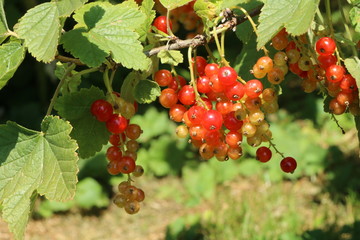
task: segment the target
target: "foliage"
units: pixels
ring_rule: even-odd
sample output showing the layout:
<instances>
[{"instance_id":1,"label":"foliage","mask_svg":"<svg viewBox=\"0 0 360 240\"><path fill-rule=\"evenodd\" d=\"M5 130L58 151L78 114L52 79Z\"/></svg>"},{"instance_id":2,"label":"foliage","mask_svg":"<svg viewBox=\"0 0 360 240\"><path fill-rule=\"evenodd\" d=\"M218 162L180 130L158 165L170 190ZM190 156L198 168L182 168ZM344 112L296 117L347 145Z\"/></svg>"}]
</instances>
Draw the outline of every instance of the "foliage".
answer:
<instances>
[{"instance_id":1,"label":"foliage","mask_svg":"<svg viewBox=\"0 0 360 240\"><path fill-rule=\"evenodd\" d=\"M92 164L98 158L105 160L104 150L110 135L105 123L97 121L90 111L93 101L100 99L108 100L119 114L128 105L126 116L133 116L134 101L144 105L155 102L162 92L158 82L151 80L160 63L171 65L171 71L175 76L187 67L182 48L189 47L190 79L186 84L194 85L195 80L191 60L194 43L171 50L165 45L177 44L181 41L170 31L169 35L155 29L152 24L156 14L153 0L136 1L128 0L116 4L109 1L66 0L48 1L29 7L26 13L14 14L0 1L0 86L11 106L23 106L15 110L29 118L24 110L32 103L21 103L21 97L6 90L17 84L23 89L21 94L36 94L46 91L46 74L51 68L51 77L60 79L44 118L33 125L40 125L39 131L29 129L12 120L0 125L0 198L2 216L17 239L23 239L26 225L36 198L40 195L47 199L41 205L39 213L47 217L54 211L63 211L75 206L87 209L106 206L110 201L100 183L103 179L108 185L110 177L103 177ZM323 140L314 126L322 122L325 128L334 128L323 115L312 116L314 122L303 121L301 126L284 111L275 116L271 115L274 140L270 144L291 153L302 162L293 175L278 174L279 155L264 167L254 160L255 148L245 147L243 160L220 163L213 158L206 163L198 163L196 151L187 143L187 139L177 140L174 133L176 125L170 122L166 113L151 107L142 115L134 116L130 122L140 124L144 132L138 141L144 146L139 150L137 163L142 164L147 172L157 177L171 175L182 176L183 183L190 196L186 201L187 205L192 206L215 197L217 185L232 179L237 175L250 176L255 175L271 182L317 175L332 167L326 160L332 152L328 152L325 148L340 143L335 140L338 135ZM325 19L322 19L320 0L276 0L259 1L237 0L197 0L193 9L201 19L204 29L200 31L208 42L214 38L217 50L208 58L213 58L222 65L229 65L224 53L235 52L224 47L225 33L234 30L238 39L235 44L240 53L232 63L243 82L255 77L249 71L263 53L268 54L269 41L284 27L291 38L297 40L300 35L307 33L309 55L315 52L312 46L319 35L330 35L338 41L337 50L338 63L342 62L360 87L359 62L357 50L360 38L359 1L350 1L346 7L350 9L348 16L343 16L345 26L339 31L332 23L332 11L338 11L337 15L345 15L340 4L337 10L331 8L329 0L325 0ZM23 82L14 82L18 75L26 83L28 73L41 68L41 72L37 77L43 84L36 93L23 88ZM259 16L253 18L258 27L245 21L236 27L227 25L234 15L243 17L244 11L256 9L261 9ZM188 219L181 219L168 230L173 239L189 224L196 224L200 218L191 215ZM187 7L191 0L172 1L159 0L168 11L175 11L180 7ZM83 169L91 169L89 174L98 179L87 178L86 174L80 173L81 180L78 184L78 154L83 160ZM27 52L37 61L35 66L25 68L29 58L25 58ZM318 113L320 100L310 101ZM153 56L149 56L149 50L163 47ZM289 83L297 77L290 73L286 78ZM330 98L325 98L325 109L329 109ZM355 116L356 128L360 129L360 119ZM226 16L225 8L232 8L231 16ZM47 102L48 96L38 94L43 102ZM340 122L348 123L348 117L340 117ZM274 87L278 93L282 93L282 87ZM102 82L97 79L98 73L102 74ZM339 174L335 173L329 179L336 179ZM319 91L325 96L324 85ZM115 96L114 92L120 92L121 97ZM39 113L44 109L35 107ZM98 165L107 165L102 160ZM274 56L273 49L268 55ZM349 168L341 171L352 172ZM350 112L348 106L344 111Z\"/></svg>"}]
</instances>

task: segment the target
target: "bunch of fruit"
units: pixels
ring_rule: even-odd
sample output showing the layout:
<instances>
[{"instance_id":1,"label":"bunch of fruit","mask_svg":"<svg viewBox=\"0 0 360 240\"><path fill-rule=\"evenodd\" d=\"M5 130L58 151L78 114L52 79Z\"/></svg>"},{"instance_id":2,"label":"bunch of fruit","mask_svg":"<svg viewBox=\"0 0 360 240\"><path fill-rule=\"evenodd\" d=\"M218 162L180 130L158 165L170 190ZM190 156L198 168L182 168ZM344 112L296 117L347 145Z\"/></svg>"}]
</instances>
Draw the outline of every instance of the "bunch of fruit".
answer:
<instances>
[{"instance_id":1,"label":"bunch of fruit","mask_svg":"<svg viewBox=\"0 0 360 240\"><path fill-rule=\"evenodd\" d=\"M124 174L129 174L129 179L128 184L130 189L119 187L120 193L114 199L115 204L120 207L124 207L126 212L133 214L139 211L139 204L144 198L144 193L142 190L130 185L131 179L130 174L135 177L143 176L144 170L142 166L136 164L137 152L139 145L136 140L140 137L142 131L139 125L129 123L129 119L136 113L137 103L128 103L117 93L113 93L112 98L109 98L109 101L101 99L94 101L91 106L91 112L99 122L105 122L108 130L111 134L108 142L112 145L107 149L106 156L109 162L107 166L107 170L111 175ZM140 195L138 196L135 199L135 193Z\"/></svg>"},{"instance_id":2,"label":"bunch of fruit","mask_svg":"<svg viewBox=\"0 0 360 240\"><path fill-rule=\"evenodd\" d=\"M244 82L231 66L220 66L215 63L208 63L202 56L197 56L193 62L198 78L189 84L180 76L173 76L171 72L165 69L161 69L154 74L154 79L163 89L159 98L160 104L169 110L170 118L176 122L184 122L176 128L178 137L183 138L190 136L190 141L199 151L201 158L207 160L215 156L219 161L234 160L239 159L242 155L242 148L243 136L250 146L257 147L263 142L271 142L272 135L265 117L265 113L274 112L277 108L277 95L274 89L270 88L263 89L263 85L260 80L255 79ZM296 167L296 160L284 157L280 165L284 172L293 172ZM261 147L257 154L258 159L263 162L270 160L272 154L268 147L265 153Z\"/></svg>"}]
</instances>

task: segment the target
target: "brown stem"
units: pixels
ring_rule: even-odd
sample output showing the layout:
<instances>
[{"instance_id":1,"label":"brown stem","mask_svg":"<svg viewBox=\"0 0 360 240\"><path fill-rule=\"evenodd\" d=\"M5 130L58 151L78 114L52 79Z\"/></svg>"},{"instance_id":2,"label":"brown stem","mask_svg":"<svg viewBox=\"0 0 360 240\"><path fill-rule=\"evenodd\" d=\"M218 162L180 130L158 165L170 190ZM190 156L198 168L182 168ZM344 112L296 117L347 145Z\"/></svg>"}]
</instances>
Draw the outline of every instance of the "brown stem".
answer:
<instances>
[{"instance_id":1,"label":"brown stem","mask_svg":"<svg viewBox=\"0 0 360 240\"><path fill-rule=\"evenodd\" d=\"M158 53L162 50L177 50L190 47L191 46L194 48L198 46L204 45L207 43L205 35L198 35L193 38L194 39L181 40L177 40L173 43L163 46L158 47L144 52L146 56L150 57L157 54ZM238 25L248 20L247 16L245 14L240 16L236 16L236 18L233 18L221 24L217 27L217 29L221 29L225 28L229 29L233 29ZM249 12L248 11L249 16L253 17L260 14L261 9L264 5L261 5Z\"/></svg>"},{"instance_id":2,"label":"brown stem","mask_svg":"<svg viewBox=\"0 0 360 240\"><path fill-rule=\"evenodd\" d=\"M61 55L57 55L56 57L55 55L55 59L59 60L61 62L68 62L73 63L80 66L85 66L84 62L83 64L79 59L63 56Z\"/></svg>"}]
</instances>

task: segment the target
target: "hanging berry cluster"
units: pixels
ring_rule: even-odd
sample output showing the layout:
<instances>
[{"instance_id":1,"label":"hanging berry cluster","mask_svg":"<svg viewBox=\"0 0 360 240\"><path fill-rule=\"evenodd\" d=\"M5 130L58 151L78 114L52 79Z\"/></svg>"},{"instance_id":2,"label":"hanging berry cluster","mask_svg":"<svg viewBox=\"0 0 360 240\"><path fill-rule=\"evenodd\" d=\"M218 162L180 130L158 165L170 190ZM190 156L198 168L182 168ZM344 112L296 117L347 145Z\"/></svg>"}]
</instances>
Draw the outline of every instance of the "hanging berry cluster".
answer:
<instances>
[{"instance_id":1,"label":"hanging berry cluster","mask_svg":"<svg viewBox=\"0 0 360 240\"><path fill-rule=\"evenodd\" d=\"M339 57L335 55L336 51L336 42L331 37L322 37L316 41L315 46L311 46L305 35L298 37L294 37L292 41L284 28L272 39L272 47L278 50L272 59L266 56L259 59L257 63L253 66L252 72L256 78L264 78L267 74L267 80L272 84L280 84L284 79L289 70L293 73L297 75L303 80L301 84L304 91L308 93L315 91L319 86L325 95L333 98L329 102L329 112L338 115L348 111L355 115L360 115L358 88L355 79L351 74L347 73L346 69L340 62Z\"/></svg>"},{"instance_id":2,"label":"hanging berry cluster","mask_svg":"<svg viewBox=\"0 0 360 240\"><path fill-rule=\"evenodd\" d=\"M185 123L177 127L176 132L178 137L183 138L190 136L190 141L194 147L198 148L201 158L207 160L213 157L220 161L233 160L239 159L242 155L242 148L243 136L250 146L257 147L263 142L271 142L272 135L268 123L265 119L265 113L272 112L277 108L277 94L273 88L264 89L261 81L255 79L242 83L236 71L230 66L220 66L216 63L207 63L205 58L198 56L192 61L197 73L197 79L189 84L180 76L172 76L171 72L165 69L161 69L154 74L154 79L160 86L164 87L159 98L160 105L169 109L170 118L174 121ZM280 165L282 170L286 172L293 172L296 167L296 160L284 157ZM266 147L260 147L257 153L258 161L267 162L271 157L271 150Z\"/></svg>"},{"instance_id":3,"label":"hanging berry cluster","mask_svg":"<svg viewBox=\"0 0 360 240\"><path fill-rule=\"evenodd\" d=\"M91 106L91 112L99 122L105 122L108 130L112 134L109 139L111 146L107 149L106 156L109 162L107 166L107 169L110 175L124 174L128 174L129 180L119 184L119 193L115 196L114 203L120 207L124 207L125 211L130 214L134 214L138 212L140 208L139 202L143 201L145 196L142 190L130 184L132 180L130 174L135 177L143 176L144 170L142 166L136 164L137 152L139 145L136 140L140 137L142 131L139 125L129 123L129 119L130 117L134 115L137 109L137 103L132 104L127 102L117 93L113 93L109 101L101 99L94 101ZM128 116L129 118L127 118L123 116Z\"/></svg>"}]
</instances>

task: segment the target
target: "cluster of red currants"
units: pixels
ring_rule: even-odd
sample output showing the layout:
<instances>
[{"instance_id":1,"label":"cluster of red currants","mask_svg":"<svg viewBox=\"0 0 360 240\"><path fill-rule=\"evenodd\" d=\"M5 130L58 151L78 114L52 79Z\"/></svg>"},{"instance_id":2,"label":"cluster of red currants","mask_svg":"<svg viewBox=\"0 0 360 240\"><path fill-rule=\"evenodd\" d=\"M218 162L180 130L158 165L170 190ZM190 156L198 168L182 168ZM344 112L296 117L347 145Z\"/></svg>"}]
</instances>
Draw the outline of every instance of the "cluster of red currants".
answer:
<instances>
[{"instance_id":1,"label":"cluster of red currants","mask_svg":"<svg viewBox=\"0 0 360 240\"><path fill-rule=\"evenodd\" d=\"M132 185L130 181L122 181L118 186L119 193L115 196L113 200L114 204L120 208L124 208L127 213L130 214L136 214L140 209L140 202L142 202L145 198L145 194L143 190Z\"/></svg>"},{"instance_id":2,"label":"cluster of red currants","mask_svg":"<svg viewBox=\"0 0 360 240\"><path fill-rule=\"evenodd\" d=\"M253 68L252 72L256 78L262 78L266 76L269 82L273 84L280 84L289 70L303 79L302 86L305 92L310 93L317 89L318 84L323 84L327 90L327 94L334 98L329 102L329 112L339 115L343 113L348 109L352 114L356 115L360 114L358 91L355 79L346 71L345 67L340 64L337 58L334 54L336 49L336 43L332 38L326 37L322 37L316 42L315 49L318 56L312 56L310 51L306 50L313 47L308 44L305 34L296 38L292 41L289 41L289 37L284 28L272 39L272 45L277 51L272 59L267 56L260 58Z\"/></svg>"},{"instance_id":3,"label":"cluster of red currants","mask_svg":"<svg viewBox=\"0 0 360 240\"><path fill-rule=\"evenodd\" d=\"M99 122L105 122L108 131L112 133L109 139L111 146L107 149L106 156L109 162L107 166L108 172L113 175L121 174L131 174L135 177L143 176L144 170L142 166L136 164L137 152L139 145L136 140L140 137L142 131L139 125L129 123L129 120L123 116L132 116L136 111L137 104L129 103L122 99L118 93L114 93L112 104L108 101L101 99L94 101L91 106L91 112ZM139 210L133 212L125 209L125 211L135 213ZM133 203L129 208L134 209ZM129 201L135 199L131 198L128 198ZM137 202L141 202L138 199Z\"/></svg>"},{"instance_id":4,"label":"cluster of red currants","mask_svg":"<svg viewBox=\"0 0 360 240\"><path fill-rule=\"evenodd\" d=\"M263 84L257 79L250 80L244 84L238 81L238 76L235 70L229 66L220 66L215 63L208 63L203 57L197 56L194 61L194 66L198 76L196 83L188 84L182 76L172 76L170 71L163 69L156 72L153 79L162 87L166 87L161 93L159 100L161 105L169 109L169 114L171 119L176 122L182 122L185 124L177 126L177 133L178 137L183 138L190 136L190 141L192 145L199 149L200 156L205 160L215 157L220 161L224 161L230 159L236 160L242 156L242 149L241 145L244 136L249 145L255 147L259 146L263 142L270 142L272 136L269 125L265 119L265 114L266 110L272 108L277 98L276 92L271 88L263 89ZM280 165L283 171L288 172L293 172L296 167L296 161L292 158L284 158ZM265 162L269 160L271 156L271 151L267 148L265 153L262 147L257 156L260 161Z\"/></svg>"}]
</instances>

